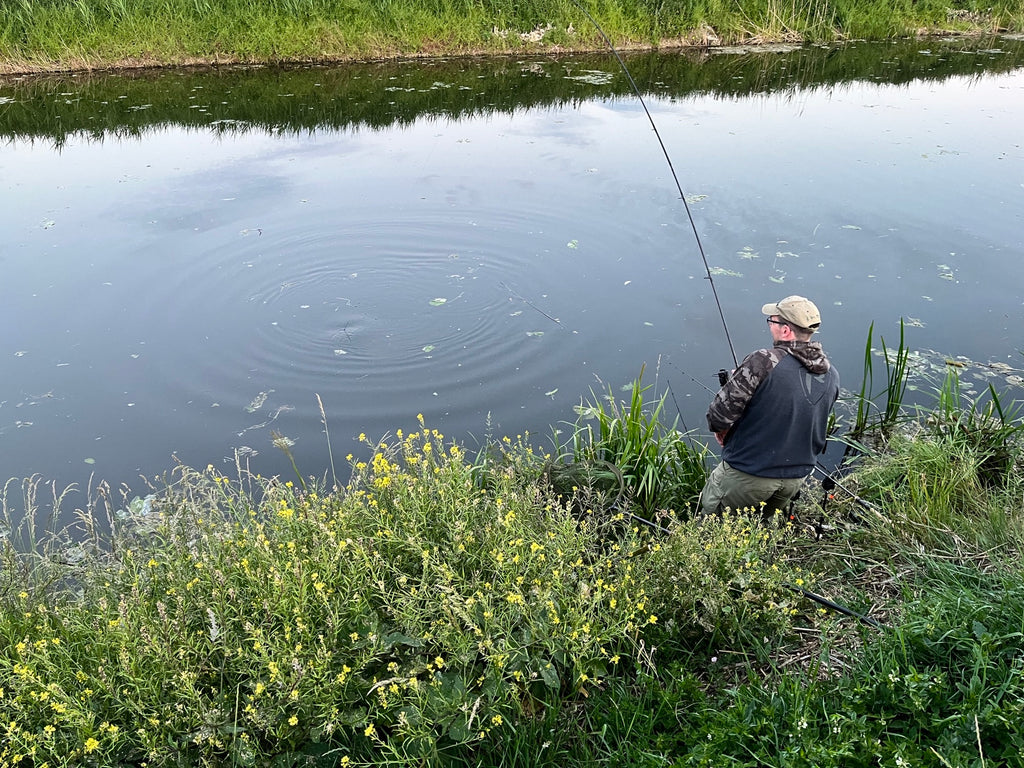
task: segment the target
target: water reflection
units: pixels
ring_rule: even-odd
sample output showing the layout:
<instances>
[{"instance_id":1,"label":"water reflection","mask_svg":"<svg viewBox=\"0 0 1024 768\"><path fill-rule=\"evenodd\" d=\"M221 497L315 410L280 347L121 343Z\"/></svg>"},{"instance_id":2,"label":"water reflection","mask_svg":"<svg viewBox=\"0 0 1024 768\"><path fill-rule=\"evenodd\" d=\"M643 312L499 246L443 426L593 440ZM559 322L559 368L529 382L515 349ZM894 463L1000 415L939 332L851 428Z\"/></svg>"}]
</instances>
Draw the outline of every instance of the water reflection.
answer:
<instances>
[{"instance_id":1,"label":"water reflection","mask_svg":"<svg viewBox=\"0 0 1024 768\"><path fill-rule=\"evenodd\" d=\"M50 139L57 147L79 132L94 139L137 137L146 131L169 126L185 126L231 134L258 131L276 135L320 130L373 129L407 125L426 118L457 120L540 108L565 108L596 98L632 96L631 88L615 60L607 54L521 59L466 59L356 64L339 67L255 68L233 67L204 70L144 71L109 74L47 75L0 80L0 137ZM631 73L643 92L671 99L701 96L729 98L803 93L860 81L894 85L1013 71L1024 62L1024 40L999 37L986 40L956 38L872 44L854 42L838 47L790 47L783 52L773 49L624 54Z\"/></svg>"},{"instance_id":2,"label":"water reflection","mask_svg":"<svg viewBox=\"0 0 1024 768\"><path fill-rule=\"evenodd\" d=\"M671 390L685 424L701 428L708 387L730 358L692 234L645 116L607 55L553 59L376 64L334 69L230 70L68 78L33 78L0 87L0 209L3 220L0 360L7 388L0 401L0 455L8 477L41 472L62 482L81 481L92 471L115 482L160 472L179 459L201 467L246 452L262 472L287 472L290 465L271 445L271 429L293 438L299 467L318 474L326 467L326 445L316 394L324 400L336 457L356 448L355 436L414 426L417 412L454 437L539 430L573 417L572 408L600 379L618 387L647 364ZM766 343L759 306L789 293L809 294L824 308L824 339L849 384L857 383L867 326L893 341L904 316L913 346L1018 367L1024 159L1018 127L1024 120L1024 43L933 42L695 58L677 54L629 57L692 204L739 354Z\"/></svg>"}]
</instances>

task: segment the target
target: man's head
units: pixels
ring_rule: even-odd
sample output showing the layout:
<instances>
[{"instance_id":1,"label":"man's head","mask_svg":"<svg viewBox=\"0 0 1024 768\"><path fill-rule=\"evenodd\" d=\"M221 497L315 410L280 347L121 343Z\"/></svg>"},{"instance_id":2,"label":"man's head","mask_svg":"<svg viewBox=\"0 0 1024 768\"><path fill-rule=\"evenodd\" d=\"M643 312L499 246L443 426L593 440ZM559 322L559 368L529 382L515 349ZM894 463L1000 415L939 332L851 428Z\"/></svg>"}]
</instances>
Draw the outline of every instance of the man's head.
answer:
<instances>
[{"instance_id":1,"label":"man's head","mask_svg":"<svg viewBox=\"0 0 1024 768\"><path fill-rule=\"evenodd\" d=\"M814 303L804 297L793 295L774 303L765 304L762 308L762 313L767 316L771 326L773 318L777 318L778 322L789 326L792 330L795 338L807 340L820 328L820 312Z\"/></svg>"}]
</instances>

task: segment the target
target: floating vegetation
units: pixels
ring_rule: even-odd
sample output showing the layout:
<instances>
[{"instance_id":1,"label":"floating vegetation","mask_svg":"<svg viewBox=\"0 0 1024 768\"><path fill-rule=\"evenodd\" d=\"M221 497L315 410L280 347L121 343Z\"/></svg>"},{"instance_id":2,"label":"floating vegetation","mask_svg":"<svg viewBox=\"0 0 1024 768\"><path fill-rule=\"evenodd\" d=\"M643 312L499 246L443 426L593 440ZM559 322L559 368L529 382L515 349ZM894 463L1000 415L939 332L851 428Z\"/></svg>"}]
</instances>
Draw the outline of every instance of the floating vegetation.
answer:
<instances>
[{"instance_id":1,"label":"floating vegetation","mask_svg":"<svg viewBox=\"0 0 1024 768\"><path fill-rule=\"evenodd\" d=\"M245 409L247 412L252 413L263 407L268 397L274 390L271 389L266 391L261 391L250 403Z\"/></svg>"},{"instance_id":2,"label":"floating vegetation","mask_svg":"<svg viewBox=\"0 0 1024 768\"><path fill-rule=\"evenodd\" d=\"M714 267L709 270L712 276L742 277L743 277L743 274L735 271L720 267Z\"/></svg>"},{"instance_id":3,"label":"floating vegetation","mask_svg":"<svg viewBox=\"0 0 1024 768\"><path fill-rule=\"evenodd\" d=\"M435 349L435 345L431 344L429 344L422 347L422 351L425 353L429 353L433 351Z\"/></svg>"},{"instance_id":4,"label":"floating vegetation","mask_svg":"<svg viewBox=\"0 0 1024 768\"><path fill-rule=\"evenodd\" d=\"M697 203L707 199L708 195L704 194L696 194L694 195L686 196L684 200L688 203Z\"/></svg>"},{"instance_id":5,"label":"floating vegetation","mask_svg":"<svg viewBox=\"0 0 1024 768\"><path fill-rule=\"evenodd\" d=\"M737 252L737 256L743 259L747 260L751 260L755 259L759 257L759 253L749 246L744 246L741 250Z\"/></svg>"},{"instance_id":6,"label":"floating vegetation","mask_svg":"<svg viewBox=\"0 0 1024 768\"><path fill-rule=\"evenodd\" d=\"M953 270L950 266L943 264L937 265L939 279L940 278L949 281L954 281L954 274Z\"/></svg>"},{"instance_id":7,"label":"floating vegetation","mask_svg":"<svg viewBox=\"0 0 1024 768\"><path fill-rule=\"evenodd\" d=\"M782 284L785 278L784 274L779 276L769 276L769 280L774 283L778 284Z\"/></svg>"},{"instance_id":8,"label":"floating vegetation","mask_svg":"<svg viewBox=\"0 0 1024 768\"><path fill-rule=\"evenodd\" d=\"M433 299L428 303L432 306L440 306L446 304L448 300L442 297L438 297Z\"/></svg>"},{"instance_id":9,"label":"floating vegetation","mask_svg":"<svg viewBox=\"0 0 1024 768\"><path fill-rule=\"evenodd\" d=\"M567 75L564 79L596 85L605 85L610 83L614 80L615 74L597 70L587 70L577 75Z\"/></svg>"},{"instance_id":10,"label":"floating vegetation","mask_svg":"<svg viewBox=\"0 0 1024 768\"><path fill-rule=\"evenodd\" d=\"M841 229L854 230L860 230L863 228L861 227L856 225L850 224L845 224L847 225L842 225Z\"/></svg>"},{"instance_id":11,"label":"floating vegetation","mask_svg":"<svg viewBox=\"0 0 1024 768\"><path fill-rule=\"evenodd\" d=\"M573 239L567 243L567 247L573 249L579 248L578 247L578 241L577 239Z\"/></svg>"},{"instance_id":12,"label":"floating vegetation","mask_svg":"<svg viewBox=\"0 0 1024 768\"><path fill-rule=\"evenodd\" d=\"M529 337L540 337L544 335L544 331L529 331L525 333Z\"/></svg>"}]
</instances>

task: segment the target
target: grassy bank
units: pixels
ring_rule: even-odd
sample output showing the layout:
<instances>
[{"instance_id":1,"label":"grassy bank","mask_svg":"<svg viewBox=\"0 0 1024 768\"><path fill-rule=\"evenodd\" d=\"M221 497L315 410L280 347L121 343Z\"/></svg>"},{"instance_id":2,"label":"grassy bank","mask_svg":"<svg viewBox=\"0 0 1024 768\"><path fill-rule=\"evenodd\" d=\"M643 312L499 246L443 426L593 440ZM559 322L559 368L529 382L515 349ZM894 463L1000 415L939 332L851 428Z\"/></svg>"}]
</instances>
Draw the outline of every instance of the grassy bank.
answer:
<instances>
[{"instance_id":1,"label":"grassy bank","mask_svg":"<svg viewBox=\"0 0 1024 768\"><path fill-rule=\"evenodd\" d=\"M604 49L604 41L587 15L571 0L537 0L513 3L506 0L299 0L256 4L246 0L14 0L0 4L0 73L195 63L329 61L415 56ZM860 38L883 39L923 33L1024 31L1024 10L1013 0L926 0L894 3L890 0L755 0L741 3L716 0L627 1L603 0L582 4L619 48L667 45L725 45L744 42L813 41Z\"/></svg>"},{"instance_id":2,"label":"grassy bank","mask_svg":"<svg viewBox=\"0 0 1024 768\"><path fill-rule=\"evenodd\" d=\"M829 499L810 489L795 520L729 514L720 519L691 520L687 507L704 480L705 449L668 425L664 404L638 382L627 401L597 392L555 455L541 455L529 437L499 440L472 455L420 421L384 441L366 440L365 459L350 457L350 478L343 488L297 475L288 480L180 468L168 489L129 503L100 492L72 536L17 525L4 536L0 617L0 766L147 765L698 766L1018 766L1024 749L1024 581L1021 577L1024 483L1016 470L1021 422L998 401L969 402L949 379L932 410L871 423L880 441ZM7 484L3 507L45 506L38 481ZM808 597L808 590L827 596L870 622L861 622Z\"/></svg>"}]
</instances>

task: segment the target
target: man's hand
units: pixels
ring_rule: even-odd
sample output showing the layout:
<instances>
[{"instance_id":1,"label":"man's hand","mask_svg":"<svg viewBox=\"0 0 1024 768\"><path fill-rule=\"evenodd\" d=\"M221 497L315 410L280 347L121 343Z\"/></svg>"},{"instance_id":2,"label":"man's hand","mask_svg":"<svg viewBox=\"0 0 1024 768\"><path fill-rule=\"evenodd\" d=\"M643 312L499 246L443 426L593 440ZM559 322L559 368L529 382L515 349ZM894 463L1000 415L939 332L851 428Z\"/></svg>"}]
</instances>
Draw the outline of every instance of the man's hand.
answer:
<instances>
[{"instance_id":1,"label":"man's hand","mask_svg":"<svg viewBox=\"0 0 1024 768\"><path fill-rule=\"evenodd\" d=\"M715 438L719 445L724 447L725 441L730 430L726 429L721 431L715 432Z\"/></svg>"}]
</instances>

